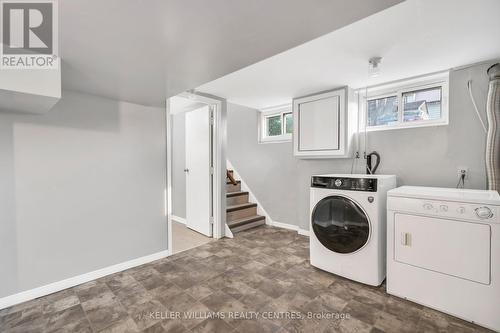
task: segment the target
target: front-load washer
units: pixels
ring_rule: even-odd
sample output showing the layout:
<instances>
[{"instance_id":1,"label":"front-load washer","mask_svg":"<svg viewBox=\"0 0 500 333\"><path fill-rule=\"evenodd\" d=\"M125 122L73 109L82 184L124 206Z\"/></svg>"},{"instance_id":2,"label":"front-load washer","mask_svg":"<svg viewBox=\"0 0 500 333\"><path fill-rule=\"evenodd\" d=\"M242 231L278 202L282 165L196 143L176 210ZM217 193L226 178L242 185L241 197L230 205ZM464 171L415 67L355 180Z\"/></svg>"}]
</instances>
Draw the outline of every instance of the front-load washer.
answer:
<instances>
[{"instance_id":1,"label":"front-load washer","mask_svg":"<svg viewBox=\"0 0 500 333\"><path fill-rule=\"evenodd\" d=\"M312 176L310 192L310 259L311 265L326 271L360 282L370 285L377 286L381 284L385 278L386 270L386 192L396 187L396 176L386 175L326 174Z\"/></svg>"},{"instance_id":2,"label":"front-load washer","mask_svg":"<svg viewBox=\"0 0 500 333\"><path fill-rule=\"evenodd\" d=\"M387 292L475 323L500 332L500 194L496 191L404 186L388 192L387 267Z\"/></svg>"}]
</instances>

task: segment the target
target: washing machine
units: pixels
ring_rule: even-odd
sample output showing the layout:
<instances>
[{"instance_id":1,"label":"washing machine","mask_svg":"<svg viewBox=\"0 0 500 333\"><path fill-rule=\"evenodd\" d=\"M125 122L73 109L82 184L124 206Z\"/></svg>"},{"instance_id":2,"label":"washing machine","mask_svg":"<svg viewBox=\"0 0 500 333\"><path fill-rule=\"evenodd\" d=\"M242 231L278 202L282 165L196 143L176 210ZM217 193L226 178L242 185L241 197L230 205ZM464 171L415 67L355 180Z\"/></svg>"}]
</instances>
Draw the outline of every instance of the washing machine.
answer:
<instances>
[{"instance_id":1,"label":"washing machine","mask_svg":"<svg viewBox=\"0 0 500 333\"><path fill-rule=\"evenodd\" d=\"M500 194L496 191L404 186L388 192L387 293L407 299L500 332Z\"/></svg>"},{"instance_id":2,"label":"washing machine","mask_svg":"<svg viewBox=\"0 0 500 333\"><path fill-rule=\"evenodd\" d=\"M332 273L366 284L376 286L380 285L385 278L386 272L386 197L387 191L396 187L396 176L392 175L325 174L312 176L310 192L310 261L312 265L325 271Z\"/></svg>"}]
</instances>

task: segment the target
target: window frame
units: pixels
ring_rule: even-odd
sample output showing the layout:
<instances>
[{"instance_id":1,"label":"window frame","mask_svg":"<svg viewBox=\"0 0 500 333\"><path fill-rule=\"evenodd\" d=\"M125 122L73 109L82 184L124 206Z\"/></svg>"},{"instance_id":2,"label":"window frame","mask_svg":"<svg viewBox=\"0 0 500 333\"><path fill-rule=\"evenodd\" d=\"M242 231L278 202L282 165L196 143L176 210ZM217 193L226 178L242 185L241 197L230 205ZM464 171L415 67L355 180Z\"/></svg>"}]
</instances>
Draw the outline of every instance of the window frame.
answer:
<instances>
[{"instance_id":1,"label":"window frame","mask_svg":"<svg viewBox=\"0 0 500 333\"><path fill-rule=\"evenodd\" d=\"M259 143L269 143L290 142L292 139L292 133L286 133L286 126L285 115L292 114L292 122L293 120L293 115L292 104L286 104L260 110L259 133ZM281 122L281 135L269 136L267 135L268 131L268 124L267 119L278 115L280 116Z\"/></svg>"},{"instance_id":2,"label":"window frame","mask_svg":"<svg viewBox=\"0 0 500 333\"><path fill-rule=\"evenodd\" d=\"M449 89L449 71L407 79L357 90L360 98L360 108L361 112L360 123L360 129L368 131L378 131L399 129L408 128L414 128L436 126L445 126L449 124L449 107L448 103ZM427 120L422 120L407 122L404 121L403 96L406 93L415 92L423 90L435 89L441 88L441 116L439 119ZM397 97L398 117L397 123L385 125L368 126L367 102L373 100L387 97Z\"/></svg>"}]
</instances>

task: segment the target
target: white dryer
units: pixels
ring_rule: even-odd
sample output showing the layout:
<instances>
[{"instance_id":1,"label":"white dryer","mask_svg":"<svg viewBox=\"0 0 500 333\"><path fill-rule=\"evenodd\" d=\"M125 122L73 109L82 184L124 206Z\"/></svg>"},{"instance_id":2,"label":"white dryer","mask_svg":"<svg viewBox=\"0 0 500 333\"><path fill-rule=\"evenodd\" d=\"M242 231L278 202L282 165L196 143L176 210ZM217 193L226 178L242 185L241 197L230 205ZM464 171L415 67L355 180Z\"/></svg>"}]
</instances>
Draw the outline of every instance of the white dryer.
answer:
<instances>
[{"instance_id":1,"label":"white dryer","mask_svg":"<svg viewBox=\"0 0 500 333\"><path fill-rule=\"evenodd\" d=\"M436 309L500 332L500 195L494 191L404 186L390 191L388 195L387 292Z\"/></svg>"},{"instance_id":2,"label":"white dryer","mask_svg":"<svg viewBox=\"0 0 500 333\"><path fill-rule=\"evenodd\" d=\"M385 278L386 265L386 194L388 190L396 187L396 176L390 175L370 175L330 174L312 176L310 194L310 257L311 265L326 271L366 284L377 286L381 284Z\"/></svg>"}]
</instances>

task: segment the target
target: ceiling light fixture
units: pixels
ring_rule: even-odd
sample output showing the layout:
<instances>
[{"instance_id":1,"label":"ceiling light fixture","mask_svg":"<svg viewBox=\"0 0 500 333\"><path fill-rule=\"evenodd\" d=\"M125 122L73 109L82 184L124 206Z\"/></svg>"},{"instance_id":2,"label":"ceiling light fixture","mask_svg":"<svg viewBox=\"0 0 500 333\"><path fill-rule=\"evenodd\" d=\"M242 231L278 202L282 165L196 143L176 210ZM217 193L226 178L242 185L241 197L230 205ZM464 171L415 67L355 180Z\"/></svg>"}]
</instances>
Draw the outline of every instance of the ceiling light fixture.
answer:
<instances>
[{"instance_id":1,"label":"ceiling light fixture","mask_svg":"<svg viewBox=\"0 0 500 333\"><path fill-rule=\"evenodd\" d=\"M382 58L383 57L373 57L369 59L369 73L371 77L375 77L379 76L380 72L380 65Z\"/></svg>"}]
</instances>

